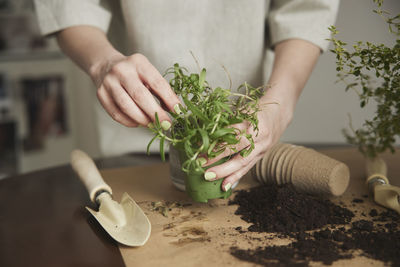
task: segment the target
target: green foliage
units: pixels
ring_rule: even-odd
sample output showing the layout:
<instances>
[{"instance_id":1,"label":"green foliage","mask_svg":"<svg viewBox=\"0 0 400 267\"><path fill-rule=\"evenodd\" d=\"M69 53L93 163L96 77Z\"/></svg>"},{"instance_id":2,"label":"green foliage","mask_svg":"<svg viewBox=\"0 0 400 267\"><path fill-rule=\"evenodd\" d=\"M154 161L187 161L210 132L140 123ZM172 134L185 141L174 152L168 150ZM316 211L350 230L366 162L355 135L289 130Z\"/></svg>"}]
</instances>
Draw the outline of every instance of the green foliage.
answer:
<instances>
[{"instance_id":1,"label":"green foliage","mask_svg":"<svg viewBox=\"0 0 400 267\"><path fill-rule=\"evenodd\" d=\"M188 159L182 164L182 168L186 173L192 170L203 171L199 157L204 157L213 158L217 156L227 149L235 153L239 152L244 157L248 155L254 148L254 141L252 135L231 126L246 121L258 133L258 124L257 113L259 110L258 99L263 95L264 91L262 87L255 88L246 83L242 84L238 89L237 93L232 92L228 89L224 89L220 87L212 89L206 80L206 69L202 69L201 74L193 73L189 73L186 69L176 64L167 70L166 76L173 76L170 80L170 84L175 93L182 99L185 106L180 106L182 114L169 113L172 117L172 126L168 132L162 129L156 113L156 120L152 129L155 135L148 146L148 152L152 142L156 139L160 139L160 153L164 160L164 140L168 141L177 149L185 152ZM235 146L239 143L241 138L247 138L251 145L240 151L236 151Z\"/></svg>"},{"instance_id":2,"label":"green foliage","mask_svg":"<svg viewBox=\"0 0 400 267\"><path fill-rule=\"evenodd\" d=\"M350 89L354 90L359 97L360 103L360 107L363 108L372 100L376 101L377 107L373 118L365 121L361 129L354 130L350 122L351 132L344 130L344 133L349 143L357 145L360 151L365 155L372 158L387 150L394 152L394 146L396 137L400 136L400 41L398 37L400 35L400 14L390 17L388 12L382 10L383 0L374 0L378 7L374 12L382 17L388 25L390 33L397 36L395 43L391 48L382 44L376 44L360 41L353 45L352 52L346 48L347 44L344 42L335 38L338 32L333 25L329 29L333 36L330 40L335 48L330 51L336 54L336 62L339 79L346 84L346 92Z\"/></svg>"}]
</instances>

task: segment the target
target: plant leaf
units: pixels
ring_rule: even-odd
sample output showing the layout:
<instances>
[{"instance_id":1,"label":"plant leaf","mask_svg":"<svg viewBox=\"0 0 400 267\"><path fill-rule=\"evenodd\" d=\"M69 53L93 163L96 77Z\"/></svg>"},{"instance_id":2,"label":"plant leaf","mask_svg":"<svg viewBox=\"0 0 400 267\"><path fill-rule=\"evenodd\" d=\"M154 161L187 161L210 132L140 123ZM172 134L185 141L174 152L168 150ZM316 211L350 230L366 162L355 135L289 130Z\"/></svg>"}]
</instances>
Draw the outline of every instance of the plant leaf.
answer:
<instances>
[{"instance_id":1,"label":"plant leaf","mask_svg":"<svg viewBox=\"0 0 400 267\"><path fill-rule=\"evenodd\" d=\"M202 148L201 152L203 152L203 153L207 151L209 147L209 139L208 135L206 131L202 129L199 129L200 135L201 133L202 141Z\"/></svg>"},{"instance_id":2,"label":"plant leaf","mask_svg":"<svg viewBox=\"0 0 400 267\"><path fill-rule=\"evenodd\" d=\"M187 97L183 97L184 102L185 104L192 113L202 120L207 122L209 121L207 117L190 101L189 101Z\"/></svg>"},{"instance_id":3,"label":"plant leaf","mask_svg":"<svg viewBox=\"0 0 400 267\"><path fill-rule=\"evenodd\" d=\"M165 161L165 155L164 146L165 136L163 136L162 138L161 136L160 143L160 152L162 161Z\"/></svg>"}]
</instances>

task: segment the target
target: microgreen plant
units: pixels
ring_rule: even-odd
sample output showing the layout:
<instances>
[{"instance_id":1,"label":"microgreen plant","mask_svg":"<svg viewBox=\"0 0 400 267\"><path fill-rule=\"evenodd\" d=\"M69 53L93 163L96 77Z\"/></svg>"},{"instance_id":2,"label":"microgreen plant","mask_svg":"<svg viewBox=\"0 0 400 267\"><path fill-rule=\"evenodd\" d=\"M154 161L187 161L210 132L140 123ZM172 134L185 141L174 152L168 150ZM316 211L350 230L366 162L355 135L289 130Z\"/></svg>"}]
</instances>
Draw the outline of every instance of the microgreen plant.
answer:
<instances>
[{"instance_id":1,"label":"microgreen plant","mask_svg":"<svg viewBox=\"0 0 400 267\"><path fill-rule=\"evenodd\" d=\"M203 68L199 74L195 73L190 73L187 69L182 67L177 64L173 64L175 65L167 70L165 76L171 77L169 82L171 87L174 91L182 100L184 104L180 106L181 112L178 114L170 112L172 119L172 125L170 130L166 131L162 128L157 114L154 125L151 129L155 135L148 145L147 152L155 139L160 139L160 153L163 160L165 159L165 141L171 143L176 149L185 153L187 160L182 163L182 170L186 172L193 171L204 171L200 157L215 158L227 149L231 150L234 153L239 153L244 157L248 155L254 148L254 143L253 136L245 131L240 130L234 125L244 122L248 122L249 127L252 127L255 132L258 133L258 124L257 113L259 110L258 100L264 93L263 87L256 88L246 83L242 84L235 93L228 89L224 89L220 87L212 88L206 80L206 69ZM241 138L245 138L249 141L250 145L246 148L240 151L236 150L235 146L240 142Z\"/></svg>"},{"instance_id":2,"label":"microgreen plant","mask_svg":"<svg viewBox=\"0 0 400 267\"><path fill-rule=\"evenodd\" d=\"M335 48L330 51L336 54L336 62L339 79L346 84L346 92L350 89L354 90L360 98L360 107L363 108L373 99L377 104L375 114L372 119L365 121L362 128L355 130L350 122L350 126L351 132L344 130L344 133L348 142L358 146L359 150L366 156L372 158L387 150L394 152L394 145L396 141L396 137L400 136L400 41L398 37L400 34L400 14L390 17L390 14L382 9L383 0L373 0L377 4L377 8L374 12L382 17L388 25L389 32L397 37L395 43L391 48L382 44L376 44L360 41L353 45L352 52L346 49L347 44L344 42L335 38L338 33L337 29L333 25L329 29L334 36L330 39Z\"/></svg>"}]
</instances>

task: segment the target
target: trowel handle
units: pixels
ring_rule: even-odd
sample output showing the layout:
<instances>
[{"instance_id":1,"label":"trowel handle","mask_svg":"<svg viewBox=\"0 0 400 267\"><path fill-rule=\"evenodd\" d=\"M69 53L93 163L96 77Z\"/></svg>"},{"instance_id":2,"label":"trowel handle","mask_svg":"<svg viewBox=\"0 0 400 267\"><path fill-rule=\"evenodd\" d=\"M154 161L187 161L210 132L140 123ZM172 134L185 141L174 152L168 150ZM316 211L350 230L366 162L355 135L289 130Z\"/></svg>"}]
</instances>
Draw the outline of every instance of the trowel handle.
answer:
<instances>
[{"instance_id":1,"label":"trowel handle","mask_svg":"<svg viewBox=\"0 0 400 267\"><path fill-rule=\"evenodd\" d=\"M367 158L366 161L366 169L367 175L368 177L372 175L377 174L384 176L387 176L387 166L385 162L381 157L378 156L374 158Z\"/></svg>"},{"instance_id":2,"label":"trowel handle","mask_svg":"<svg viewBox=\"0 0 400 267\"><path fill-rule=\"evenodd\" d=\"M366 170L367 176L368 178L372 176L385 177L387 180L387 166L385 162L381 157L378 156L374 158L367 158L366 161Z\"/></svg>"},{"instance_id":3,"label":"trowel handle","mask_svg":"<svg viewBox=\"0 0 400 267\"><path fill-rule=\"evenodd\" d=\"M112 194L112 190L104 181L100 173L92 159L84 152L80 150L75 150L71 152L71 163L72 167L86 187L90 196L92 202L96 203L96 194L100 191L106 191Z\"/></svg>"},{"instance_id":4,"label":"trowel handle","mask_svg":"<svg viewBox=\"0 0 400 267\"><path fill-rule=\"evenodd\" d=\"M378 156L374 158L367 158L366 161L366 166L367 182L369 189L373 192L376 185L383 184L389 184L389 182L387 178L387 166L385 162L381 157Z\"/></svg>"}]
</instances>

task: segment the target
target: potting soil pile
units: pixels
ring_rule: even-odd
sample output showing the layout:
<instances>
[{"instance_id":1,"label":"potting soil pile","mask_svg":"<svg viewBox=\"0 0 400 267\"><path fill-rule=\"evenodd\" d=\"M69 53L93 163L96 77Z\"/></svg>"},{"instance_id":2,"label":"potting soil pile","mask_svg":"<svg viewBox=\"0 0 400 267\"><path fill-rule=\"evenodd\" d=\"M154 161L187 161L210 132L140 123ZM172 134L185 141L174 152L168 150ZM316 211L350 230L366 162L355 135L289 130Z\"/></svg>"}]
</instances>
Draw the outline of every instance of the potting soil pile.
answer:
<instances>
[{"instance_id":1,"label":"potting soil pile","mask_svg":"<svg viewBox=\"0 0 400 267\"><path fill-rule=\"evenodd\" d=\"M338 260L351 258L357 255L361 255L382 261L393 266L400 266L400 232L397 227L400 222L400 215L393 211L385 211L380 213L375 209L371 209L369 214L360 214L364 218L354 220L355 214L344 206L339 206L326 199L319 198L296 192L294 188L290 186L279 187L275 186L261 186L239 191L229 204L238 206L235 214L240 215L242 219L251 224L246 230L239 226L236 230L241 233L249 232L268 233L274 233L281 238L288 238L292 241L285 245L262 245L252 249L245 249L235 246L231 246L231 254L241 260L269 266L308 266L310 262L318 262L329 265ZM353 207L357 208L357 204L365 201L356 197L352 202ZM266 235L266 239L272 238Z\"/></svg>"}]
</instances>

